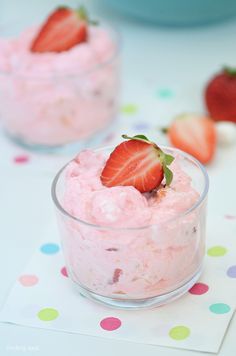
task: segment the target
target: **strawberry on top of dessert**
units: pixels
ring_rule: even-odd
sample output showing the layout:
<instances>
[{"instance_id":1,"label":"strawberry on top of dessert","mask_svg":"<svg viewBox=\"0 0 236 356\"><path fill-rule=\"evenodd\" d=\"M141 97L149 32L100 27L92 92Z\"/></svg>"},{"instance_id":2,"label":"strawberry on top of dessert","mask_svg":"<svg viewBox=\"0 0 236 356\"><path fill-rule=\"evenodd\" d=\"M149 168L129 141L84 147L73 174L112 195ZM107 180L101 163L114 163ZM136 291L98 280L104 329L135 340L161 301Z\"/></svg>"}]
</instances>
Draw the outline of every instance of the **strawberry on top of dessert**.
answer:
<instances>
[{"instance_id":1,"label":"strawberry on top of dessert","mask_svg":"<svg viewBox=\"0 0 236 356\"><path fill-rule=\"evenodd\" d=\"M81 6L78 10L76 10L66 7L60 7L55 10L48 18L41 28L39 32L34 39L31 46L31 51L34 52L44 53L45 52L59 52L66 51L75 46L86 41L88 37L88 26L89 20L87 12L85 8Z\"/></svg>"},{"instance_id":2,"label":"strawberry on top of dessert","mask_svg":"<svg viewBox=\"0 0 236 356\"><path fill-rule=\"evenodd\" d=\"M165 175L166 185L171 183L173 176L171 171L167 166L173 162L174 158L170 155L166 154L154 143L148 140L146 136L142 135L138 135L131 137L124 135L122 137L130 140L126 141L117 146L108 159L101 175L101 180L104 185L108 187L121 186L132 186L141 192L148 192L156 188L158 188L162 181Z\"/></svg>"}]
</instances>

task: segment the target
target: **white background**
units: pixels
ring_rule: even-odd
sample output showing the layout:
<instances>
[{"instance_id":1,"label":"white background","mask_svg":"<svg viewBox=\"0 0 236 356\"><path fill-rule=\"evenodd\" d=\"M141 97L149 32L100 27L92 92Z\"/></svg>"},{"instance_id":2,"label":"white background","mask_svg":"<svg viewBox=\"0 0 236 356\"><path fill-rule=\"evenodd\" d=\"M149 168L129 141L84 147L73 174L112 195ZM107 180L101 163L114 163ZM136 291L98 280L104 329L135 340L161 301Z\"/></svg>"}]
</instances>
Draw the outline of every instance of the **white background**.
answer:
<instances>
[{"instance_id":1,"label":"white background","mask_svg":"<svg viewBox=\"0 0 236 356\"><path fill-rule=\"evenodd\" d=\"M207 78L225 64L236 64L235 36L236 32L236 19L209 27L189 29L166 29L160 28L121 17L99 6L100 2L87 1L88 8L120 27L123 38L122 58L123 62L123 96L127 102L142 103L141 117L157 125L165 123L176 113L186 110L202 112L204 109L200 93ZM15 150L6 144L1 137L0 158L4 164L0 166L0 290L0 304L4 301L12 284L37 245L40 233L51 219L53 214L50 196L50 184L54 167L50 160L45 164L45 175L38 177L37 167L33 170L27 167L21 167L16 176L9 162ZM58 355L109 356L134 355L157 356L193 356L199 354L194 352L114 341L91 337L9 325L0 324L0 356L25 353L47 356L54 354ZM225 213L224 209L225 199L227 199L228 213L233 213L235 198L236 164L235 149L220 149L213 167L209 167L209 172L214 178L210 197L209 206L217 215ZM47 12L60 2L53 0L0 0L0 21L15 23L19 18L27 22ZM178 98L171 107L163 106L158 107L159 119L153 112L151 99L143 94L160 86L170 86L178 91ZM220 353L221 356L235 356L236 352L236 318L231 323ZM77 1L64 1L64 3L77 5Z\"/></svg>"}]
</instances>

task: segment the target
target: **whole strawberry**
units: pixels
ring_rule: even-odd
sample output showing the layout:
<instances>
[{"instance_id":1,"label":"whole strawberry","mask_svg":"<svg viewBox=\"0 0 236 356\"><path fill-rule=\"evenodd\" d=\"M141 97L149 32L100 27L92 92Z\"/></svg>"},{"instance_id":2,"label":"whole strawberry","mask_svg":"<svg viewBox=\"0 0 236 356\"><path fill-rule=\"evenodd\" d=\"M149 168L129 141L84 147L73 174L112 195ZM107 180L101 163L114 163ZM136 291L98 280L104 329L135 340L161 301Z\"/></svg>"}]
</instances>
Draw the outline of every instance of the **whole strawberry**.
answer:
<instances>
[{"instance_id":1,"label":"whole strawberry","mask_svg":"<svg viewBox=\"0 0 236 356\"><path fill-rule=\"evenodd\" d=\"M154 143L148 140L146 136L142 135L137 135L133 137L129 137L126 135L122 135L122 137L129 140L123 142L116 147L108 159L100 177L103 184L108 187L121 186L132 186L141 192L148 192L159 187L159 186L165 176L165 184L168 185L172 182L173 175L171 171L168 167L175 158L170 155L165 153Z\"/></svg>"},{"instance_id":2,"label":"whole strawberry","mask_svg":"<svg viewBox=\"0 0 236 356\"><path fill-rule=\"evenodd\" d=\"M206 105L210 115L214 120L218 121L222 120L236 122L236 68L225 67L223 71L210 80L206 88L205 93L205 99Z\"/></svg>"}]
</instances>

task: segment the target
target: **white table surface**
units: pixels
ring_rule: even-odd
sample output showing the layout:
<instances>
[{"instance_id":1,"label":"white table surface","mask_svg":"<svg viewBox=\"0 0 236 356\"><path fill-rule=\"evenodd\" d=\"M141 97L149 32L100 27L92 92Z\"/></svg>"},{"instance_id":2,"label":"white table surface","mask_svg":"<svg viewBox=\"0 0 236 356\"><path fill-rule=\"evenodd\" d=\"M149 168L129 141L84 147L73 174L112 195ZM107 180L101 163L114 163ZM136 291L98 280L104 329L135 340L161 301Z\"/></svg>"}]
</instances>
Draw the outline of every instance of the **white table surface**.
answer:
<instances>
[{"instance_id":1,"label":"white table surface","mask_svg":"<svg viewBox=\"0 0 236 356\"><path fill-rule=\"evenodd\" d=\"M224 64L234 64L236 57L235 44L236 20L208 27L184 30L178 29L163 29L124 18L100 7L100 1L87 1L89 9L95 9L97 14L120 26L123 37L123 96L127 102L142 103L141 118L159 124L154 111L150 110L149 99L142 98L145 90L153 90L157 87L170 86L178 91L180 97L175 106L158 108L162 115L162 123L171 119L173 114L188 110L202 112L204 107L200 93L206 79ZM52 161L52 168L56 165L51 157L45 164L45 172L40 179L36 168L21 167L16 175L8 161L17 150L6 143L3 138L0 138L0 159L6 163L0 168L0 279L1 283L0 294L0 304L4 302L11 286L37 245L40 233L52 218L53 214L50 196L50 186L53 168L48 169ZM115 341L80 335L16 326L8 324L0 324L0 356L26 353L47 356L54 354L58 355L109 356L127 355L146 356L193 356L201 353L119 341ZM223 208L226 196L228 212L235 213L235 188L232 188L236 180L236 148L228 149L221 149L213 166L208 168L212 179L212 187L209 204L209 209L217 215L225 212ZM45 13L60 2L53 0L34 1L30 0L0 0L0 21L7 22L21 17L25 22L37 17L39 13ZM231 323L219 355L224 356L236 356L236 317ZM76 4L78 1L64 1L63 3Z\"/></svg>"}]
</instances>

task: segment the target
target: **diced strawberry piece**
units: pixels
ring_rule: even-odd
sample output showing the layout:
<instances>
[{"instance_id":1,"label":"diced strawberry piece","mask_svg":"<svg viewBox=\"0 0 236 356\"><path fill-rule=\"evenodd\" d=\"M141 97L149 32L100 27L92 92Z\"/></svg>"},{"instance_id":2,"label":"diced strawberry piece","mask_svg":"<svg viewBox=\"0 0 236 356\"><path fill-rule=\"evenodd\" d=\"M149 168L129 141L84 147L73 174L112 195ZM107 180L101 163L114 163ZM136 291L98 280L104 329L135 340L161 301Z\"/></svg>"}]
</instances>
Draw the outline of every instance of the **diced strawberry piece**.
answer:
<instances>
[{"instance_id":1,"label":"diced strawberry piece","mask_svg":"<svg viewBox=\"0 0 236 356\"><path fill-rule=\"evenodd\" d=\"M120 277L123 272L122 269L118 268L117 268L114 270L112 282L115 283L117 283L119 281Z\"/></svg>"},{"instance_id":2,"label":"diced strawberry piece","mask_svg":"<svg viewBox=\"0 0 236 356\"><path fill-rule=\"evenodd\" d=\"M83 7L79 10L75 10L65 7L60 7L51 14L43 25L33 42L31 46L31 51L40 53L47 52L59 52L66 51L78 44L87 41L88 31L87 29L88 25L88 20L87 15Z\"/></svg>"},{"instance_id":3,"label":"diced strawberry piece","mask_svg":"<svg viewBox=\"0 0 236 356\"><path fill-rule=\"evenodd\" d=\"M167 166L173 161L173 157L164 153L157 145L151 142L143 135L135 136L128 141L123 142L115 148L108 159L101 175L102 184L108 187L121 186L133 186L141 192L148 192L159 186L162 181L165 173L167 184L170 184L172 177L172 173ZM124 138L130 138L124 135L123 135Z\"/></svg>"},{"instance_id":4,"label":"diced strawberry piece","mask_svg":"<svg viewBox=\"0 0 236 356\"><path fill-rule=\"evenodd\" d=\"M180 116L175 119L171 125L168 130L168 135L171 143L176 147L190 154L196 158L203 163L207 163L211 161L214 155L216 146L216 131L214 123L211 119L204 117L199 117L195 115L186 114Z\"/></svg>"}]
</instances>

